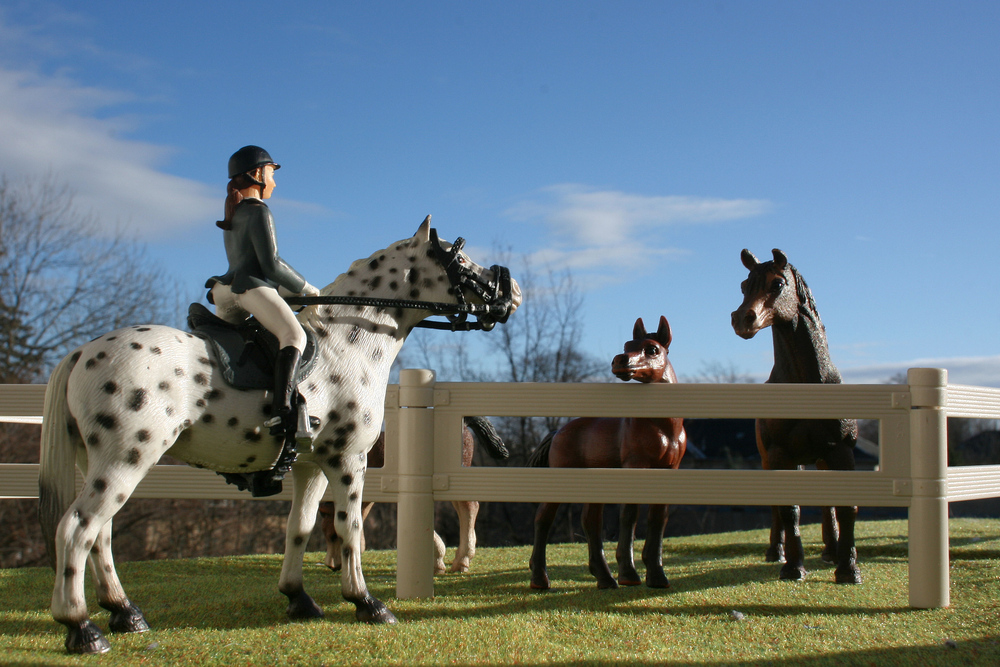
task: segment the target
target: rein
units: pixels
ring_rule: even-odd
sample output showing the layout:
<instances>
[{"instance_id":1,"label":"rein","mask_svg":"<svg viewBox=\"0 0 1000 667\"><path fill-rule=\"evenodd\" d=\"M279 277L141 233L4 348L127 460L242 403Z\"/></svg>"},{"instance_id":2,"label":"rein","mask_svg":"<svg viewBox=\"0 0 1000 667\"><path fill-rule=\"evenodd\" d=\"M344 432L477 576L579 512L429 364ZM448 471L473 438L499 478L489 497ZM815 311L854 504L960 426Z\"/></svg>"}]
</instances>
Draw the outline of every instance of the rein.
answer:
<instances>
[{"instance_id":1,"label":"rein","mask_svg":"<svg viewBox=\"0 0 1000 667\"><path fill-rule=\"evenodd\" d=\"M495 264L490 269L494 276L493 281L484 281L470 269L461 253L466 240L458 237L449 250L442 248L436 229L431 228L430 237L435 257L448 275L457 303L432 302L406 299L396 299L356 296L300 296L288 297L284 300L291 305L348 305L429 310L432 315L444 315L448 322L423 320L416 327L453 331L490 330L498 323L505 323L512 309L512 289L509 269ZM463 288L469 289L486 303L472 304L467 302ZM478 319L474 322L466 321L470 314Z\"/></svg>"}]
</instances>

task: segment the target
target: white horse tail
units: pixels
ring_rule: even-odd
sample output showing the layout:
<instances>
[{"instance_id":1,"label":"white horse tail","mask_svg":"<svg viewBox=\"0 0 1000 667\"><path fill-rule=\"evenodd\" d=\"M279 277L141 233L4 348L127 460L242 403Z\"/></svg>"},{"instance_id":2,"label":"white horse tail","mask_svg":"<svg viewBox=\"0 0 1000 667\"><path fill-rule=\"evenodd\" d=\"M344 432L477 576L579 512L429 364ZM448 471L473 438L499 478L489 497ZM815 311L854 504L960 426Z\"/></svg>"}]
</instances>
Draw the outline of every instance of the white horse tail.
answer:
<instances>
[{"instance_id":1,"label":"white horse tail","mask_svg":"<svg viewBox=\"0 0 1000 667\"><path fill-rule=\"evenodd\" d=\"M57 526L76 496L75 481L76 449L82 442L74 420L69 413L67 399L68 379L79 357L79 353L74 353L61 361L50 376L45 395L42 423L39 475L39 501L38 516L51 563L55 568L55 538Z\"/></svg>"}]
</instances>

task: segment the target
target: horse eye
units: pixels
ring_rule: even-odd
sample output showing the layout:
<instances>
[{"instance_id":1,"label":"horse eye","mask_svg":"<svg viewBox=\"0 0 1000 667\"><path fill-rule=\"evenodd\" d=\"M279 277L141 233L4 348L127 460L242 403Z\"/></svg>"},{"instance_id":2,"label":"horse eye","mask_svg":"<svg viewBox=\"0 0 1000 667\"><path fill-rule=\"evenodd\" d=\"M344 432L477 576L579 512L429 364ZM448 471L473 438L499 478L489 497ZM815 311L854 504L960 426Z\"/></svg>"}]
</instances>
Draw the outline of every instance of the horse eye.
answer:
<instances>
[{"instance_id":1,"label":"horse eye","mask_svg":"<svg viewBox=\"0 0 1000 667\"><path fill-rule=\"evenodd\" d=\"M771 292L775 294L779 292L784 288L785 284L785 280L782 278L776 278L771 285Z\"/></svg>"},{"instance_id":2,"label":"horse eye","mask_svg":"<svg viewBox=\"0 0 1000 667\"><path fill-rule=\"evenodd\" d=\"M658 347L654 345L650 345L646 347L646 356L657 356L659 351Z\"/></svg>"}]
</instances>

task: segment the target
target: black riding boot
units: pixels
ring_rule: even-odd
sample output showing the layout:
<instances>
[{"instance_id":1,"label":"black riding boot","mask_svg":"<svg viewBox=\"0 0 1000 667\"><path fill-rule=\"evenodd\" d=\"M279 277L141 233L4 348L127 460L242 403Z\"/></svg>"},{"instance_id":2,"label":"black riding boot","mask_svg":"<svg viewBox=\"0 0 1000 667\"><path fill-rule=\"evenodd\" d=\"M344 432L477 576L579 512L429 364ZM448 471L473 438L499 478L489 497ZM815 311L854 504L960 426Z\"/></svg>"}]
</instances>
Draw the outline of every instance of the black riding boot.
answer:
<instances>
[{"instance_id":1,"label":"black riding boot","mask_svg":"<svg viewBox=\"0 0 1000 667\"><path fill-rule=\"evenodd\" d=\"M292 346L287 346L279 350L275 363L275 380L273 402L273 418L268 423L271 435L281 435L294 434L297 427L297 411L293 403L293 396L297 388L297 377L301 353L298 349Z\"/></svg>"}]
</instances>

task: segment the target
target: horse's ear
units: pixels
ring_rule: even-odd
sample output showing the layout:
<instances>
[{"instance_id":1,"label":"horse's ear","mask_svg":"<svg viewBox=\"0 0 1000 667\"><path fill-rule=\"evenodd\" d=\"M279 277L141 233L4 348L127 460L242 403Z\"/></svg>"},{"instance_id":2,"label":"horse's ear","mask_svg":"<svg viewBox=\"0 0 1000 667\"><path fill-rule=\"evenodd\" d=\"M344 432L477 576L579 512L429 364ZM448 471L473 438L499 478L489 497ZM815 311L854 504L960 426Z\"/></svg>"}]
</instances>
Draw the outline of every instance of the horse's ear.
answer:
<instances>
[{"instance_id":1,"label":"horse's ear","mask_svg":"<svg viewBox=\"0 0 1000 667\"><path fill-rule=\"evenodd\" d=\"M669 349L670 344L672 340L672 332L668 321L665 317L661 315L657 332L655 338L665 349Z\"/></svg>"},{"instance_id":2,"label":"horse's ear","mask_svg":"<svg viewBox=\"0 0 1000 667\"><path fill-rule=\"evenodd\" d=\"M424 243L429 242L429 238L431 219L431 215L427 215L419 227L414 237L420 243Z\"/></svg>"},{"instance_id":3,"label":"horse's ear","mask_svg":"<svg viewBox=\"0 0 1000 667\"><path fill-rule=\"evenodd\" d=\"M774 259L774 266L776 270L781 271L787 266L788 262L786 255L779 249L774 248L772 252Z\"/></svg>"},{"instance_id":4,"label":"horse's ear","mask_svg":"<svg viewBox=\"0 0 1000 667\"><path fill-rule=\"evenodd\" d=\"M752 271L759 263L756 257L747 249L743 249L741 253L741 259L743 264L747 269Z\"/></svg>"},{"instance_id":5,"label":"horse's ear","mask_svg":"<svg viewBox=\"0 0 1000 667\"><path fill-rule=\"evenodd\" d=\"M633 330L633 340L645 340L648 336L642 319L638 318L635 323Z\"/></svg>"}]
</instances>

